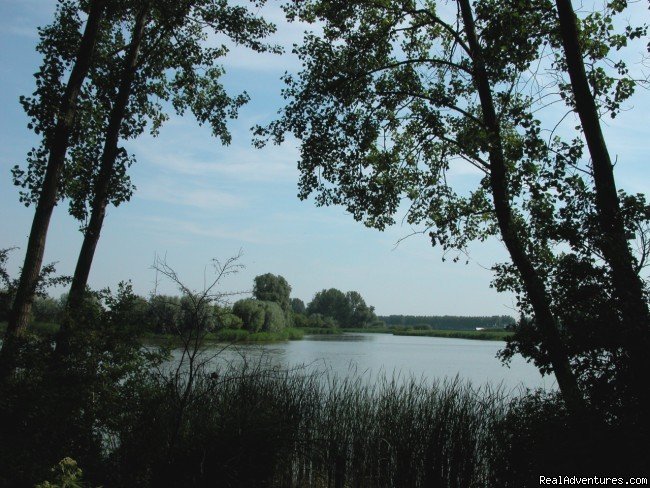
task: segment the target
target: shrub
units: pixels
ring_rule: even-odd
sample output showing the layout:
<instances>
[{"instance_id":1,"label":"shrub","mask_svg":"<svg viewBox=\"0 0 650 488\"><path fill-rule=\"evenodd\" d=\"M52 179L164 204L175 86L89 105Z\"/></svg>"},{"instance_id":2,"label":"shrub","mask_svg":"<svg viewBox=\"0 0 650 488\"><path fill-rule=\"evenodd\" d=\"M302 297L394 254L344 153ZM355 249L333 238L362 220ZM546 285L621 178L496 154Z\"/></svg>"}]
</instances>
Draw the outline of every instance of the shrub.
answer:
<instances>
[{"instance_id":1,"label":"shrub","mask_svg":"<svg viewBox=\"0 0 650 488\"><path fill-rule=\"evenodd\" d=\"M267 302L261 302L264 309L264 323L262 329L263 331L272 332L278 332L284 329L286 325L286 320L285 315L278 303L265 301Z\"/></svg>"},{"instance_id":2,"label":"shrub","mask_svg":"<svg viewBox=\"0 0 650 488\"><path fill-rule=\"evenodd\" d=\"M256 332L261 331L265 323L265 317L266 313L264 307L260 301L252 299L245 299L237 301L233 305L232 313L242 319L243 327L250 332Z\"/></svg>"}]
</instances>

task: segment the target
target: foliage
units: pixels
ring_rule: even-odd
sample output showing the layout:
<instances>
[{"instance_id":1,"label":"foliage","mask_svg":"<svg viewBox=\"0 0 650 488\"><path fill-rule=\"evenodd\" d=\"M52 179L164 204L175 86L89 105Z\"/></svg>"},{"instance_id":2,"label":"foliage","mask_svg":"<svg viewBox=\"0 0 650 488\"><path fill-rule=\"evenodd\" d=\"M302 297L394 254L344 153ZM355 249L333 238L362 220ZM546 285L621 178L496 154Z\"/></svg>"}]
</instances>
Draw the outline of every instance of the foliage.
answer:
<instances>
[{"instance_id":1,"label":"foliage","mask_svg":"<svg viewBox=\"0 0 650 488\"><path fill-rule=\"evenodd\" d=\"M243 323L242 319L230 311L221 311L219 314L219 318L222 328L229 329L240 329L243 327Z\"/></svg>"},{"instance_id":2,"label":"foliage","mask_svg":"<svg viewBox=\"0 0 650 488\"><path fill-rule=\"evenodd\" d=\"M81 92L77 119L60 185L59 198L69 197L71 215L82 221L86 219L97 181L103 144L106 137L111 111L122 81L124 61L128 54L129 41L124 34L130 31L136 16L144 9L149 9L150 13L129 98L128 109L120 122L120 137L125 141L139 136L148 128L154 136L168 117L167 113L170 108L180 115L190 110L200 124L209 124L214 135L227 145L231 137L226 125L227 119L236 117L239 108L248 101L248 94L228 95L220 81L225 69L218 64L228 51L224 45L210 46L206 42L209 32L227 37L236 44L258 52L280 52L278 47L263 43L263 39L275 30L274 26L253 14L246 6L234 6L222 0L187 0L182 2L163 1L150 3L135 1L112 2L104 20L100 38L95 49L90 71ZM45 171L58 103L64 88L61 79L74 59L80 38L81 16L86 4L78 0L67 0L58 4L54 22L39 30L40 42L37 49L43 56L43 63L36 77L37 89L31 97L21 97L21 102L30 119L29 128L43 137L41 145L29 151L26 168L15 166L13 170L14 182L22 188L21 201L28 205L37 201ZM114 161L108 198L114 206L129 200L134 189L127 172L135 160L124 147L119 147Z\"/></svg>"},{"instance_id":3,"label":"foliage","mask_svg":"<svg viewBox=\"0 0 650 488\"><path fill-rule=\"evenodd\" d=\"M368 307L359 293L355 291L344 293L336 288L331 288L317 293L307 307L307 312L310 317L309 327L329 326L354 327L361 327L368 326L377 320L374 311L374 307ZM318 325L322 320L318 317L311 318L315 315L332 318L334 322L327 325Z\"/></svg>"},{"instance_id":4,"label":"foliage","mask_svg":"<svg viewBox=\"0 0 650 488\"><path fill-rule=\"evenodd\" d=\"M281 330L286 327L286 317L284 312L280 307L278 303L253 299L245 299L237 301L233 304L232 313L241 319L244 328L250 332L258 332L263 331L276 332Z\"/></svg>"},{"instance_id":5,"label":"foliage","mask_svg":"<svg viewBox=\"0 0 650 488\"><path fill-rule=\"evenodd\" d=\"M301 299L297 298L292 298L291 301L291 309L294 314L305 314L306 312L306 307L304 303Z\"/></svg>"},{"instance_id":6,"label":"foliage","mask_svg":"<svg viewBox=\"0 0 650 488\"><path fill-rule=\"evenodd\" d=\"M283 311L278 303L266 301L261 303L264 308L264 323L262 329L263 331L272 332L278 332L286 327L286 319L285 312Z\"/></svg>"},{"instance_id":7,"label":"foliage","mask_svg":"<svg viewBox=\"0 0 650 488\"><path fill-rule=\"evenodd\" d=\"M158 333L168 333L175 329L175 324L177 323L180 306L180 297L167 296L163 295L153 294L148 301L149 305L146 318L146 322L149 329Z\"/></svg>"},{"instance_id":8,"label":"foliage","mask_svg":"<svg viewBox=\"0 0 650 488\"><path fill-rule=\"evenodd\" d=\"M265 310L263 305L258 300L250 299L243 299L234 303L232 309L233 313L241 319L245 329L250 332L257 332L261 330L264 325L265 319Z\"/></svg>"},{"instance_id":9,"label":"foliage","mask_svg":"<svg viewBox=\"0 0 650 488\"><path fill-rule=\"evenodd\" d=\"M55 480L54 483L47 481L35 485L35 488L83 488L83 472L77 465L76 461L68 457L64 458L51 470Z\"/></svg>"},{"instance_id":10,"label":"foliage","mask_svg":"<svg viewBox=\"0 0 650 488\"><path fill-rule=\"evenodd\" d=\"M36 284L35 295L36 306L41 308L35 312L35 320L51 322L58 320L58 305L53 302L47 295L47 289L51 287L60 286L69 283L70 277L56 274L56 263L50 263L42 267ZM10 313L16 289L18 284L18 280L11 277L6 268L10 253L16 249L14 248L0 249L0 321L6 321Z\"/></svg>"},{"instance_id":11,"label":"foliage","mask_svg":"<svg viewBox=\"0 0 650 488\"><path fill-rule=\"evenodd\" d=\"M118 432L132 424L135 404L148 395L152 384L152 373L166 355L153 348L142 349L139 338L144 329L136 324L125 324L122 318L129 314L136 301L128 284L122 284L116 294L107 290L91 293L78 318L84 328L75 328L67 344L69 348L65 357L53 348L53 335L46 333L39 337L28 337L19 344L18 367L15 374L0 385L0 484L4 486L32 486L37 482L48 478L49 468L67 455L79 461L90 479L105 478L110 470L105 464L103 453L112 446Z\"/></svg>"},{"instance_id":12,"label":"foliage","mask_svg":"<svg viewBox=\"0 0 650 488\"><path fill-rule=\"evenodd\" d=\"M391 315L389 316L380 316L379 319L383 320L387 326L398 326L411 327L421 325L426 325L433 329L447 329L460 330L467 329L472 330L478 327L490 328L495 327L505 327L515 323L515 319L510 316L423 316L401 315Z\"/></svg>"},{"instance_id":13,"label":"foliage","mask_svg":"<svg viewBox=\"0 0 650 488\"><path fill-rule=\"evenodd\" d=\"M36 297L32 307L32 314L34 321L41 322L48 322L55 323L61 321L63 309L60 301L49 297Z\"/></svg>"},{"instance_id":14,"label":"foliage","mask_svg":"<svg viewBox=\"0 0 650 488\"><path fill-rule=\"evenodd\" d=\"M339 323L334 318L329 315L325 316L319 313L311 313L307 318L306 326L312 328L326 328L330 329L339 327Z\"/></svg>"},{"instance_id":15,"label":"foliage","mask_svg":"<svg viewBox=\"0 0 650 488\"><path fill-rule=\"evenodd\" d=\"M254 280L253 295L257 300L277 303L286 314L291 310L291 302L290 297L291 287L283 276L267 273L267 274L256 276Z\"/></svg>"}]
</instances>

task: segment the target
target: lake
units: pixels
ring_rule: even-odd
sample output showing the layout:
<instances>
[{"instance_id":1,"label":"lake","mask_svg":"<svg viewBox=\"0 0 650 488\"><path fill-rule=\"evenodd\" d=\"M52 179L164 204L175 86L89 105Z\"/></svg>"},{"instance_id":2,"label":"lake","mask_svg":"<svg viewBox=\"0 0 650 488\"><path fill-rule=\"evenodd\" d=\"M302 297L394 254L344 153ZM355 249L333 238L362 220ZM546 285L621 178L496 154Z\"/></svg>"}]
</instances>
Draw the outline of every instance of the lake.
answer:
<instances>
[{"instance_id":1,"label":"lake","mask_svg":"<svg viewBox=\"0 0 650 488\"><path fill-rule=\"evenodd\" d=\"M503 346L504 342L430 337L396 336L390 334L346 333L341 335L306 335L303 340L280 343L231 346L219 353L217 361L238 362L245 357L249 362L261 361L267 365L283 368L294 368L303 366L310 372L324 372L341 377L360 375L364 381L372 381L382 375L399 377L400 382L411 377L429 382L458 376L461 380L469 380L476 386L487 384L500 385L508 392L517 393L523 388L541 388L549 390L558 388L553 376L542 377L536 368L519 356L514 358L509 367L504 366L495 356ZM208 353L216 353L224 345L213 345L208 348Z\"/></svg>"}]
</instances>

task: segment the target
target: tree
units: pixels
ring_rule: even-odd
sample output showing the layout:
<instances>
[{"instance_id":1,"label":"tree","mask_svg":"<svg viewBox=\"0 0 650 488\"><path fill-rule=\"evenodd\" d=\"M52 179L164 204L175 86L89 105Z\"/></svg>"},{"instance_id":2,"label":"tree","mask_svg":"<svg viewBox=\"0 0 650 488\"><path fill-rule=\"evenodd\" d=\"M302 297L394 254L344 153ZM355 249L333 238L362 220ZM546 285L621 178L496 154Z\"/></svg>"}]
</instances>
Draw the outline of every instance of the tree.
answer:
<instances>
[{"instance_id":1,"label":"tree","mask_svg":"<svg viewBox=\"0 0 650 488\"><path fill-rule=\"evenodd\" d=\"M148 299L148 306L146 322L150 329L158 333L172 333L176 324L178 319L178 315L180 308L180 298L176 297L154 294Z\"/></svg>"},{"instance_id":2,"label":"tree","mask_svg":"<svg viewBox=\"0 0 650 488\"><path fill-rule=\"evenodd\" d=\"M311 317L316 316L328 317L335 320L337 324L343 327L365 327L377 320L373 307L366 306L365 301L357 291L352 291L345 293L335 288L331 288L317 293L309 304L306 311ZM317 324L320 318L312 318Z\"/></svg>"},{"instance_id":3,"label":"tree","mask_svg":"<svg viewBox=\"0 0 650 488\"><path fill-rule=\"evenodd\" d=\"M41 41L36 49L44 56L44 62L36 76L37 87L33 103L26 99L21 100L31 120L28 127L44 138L40 150L33 150L29 157L33 160L39 159L47 162L38 184L34 185L37 203L25 257L2 349L2 355L7 354L15 339L23 333L26 327L34 295L40 275L49 223L59 193L59 182L77 115L78 97L91 64L93 54L107 2L103 0L90 1L84 33L80 38L77 31L81 24L78 7L70 2L62 2L58 5L55 20L52 24L40 31ZM69 65L73 65L65 88L60 81ZM63 52L68 56L67 64L60 57Z\"/></svg>"},{"instance_id":4,"label":"tree","mask_svg":"<svg viewBox=\"0 0 650 488\"><path fill-rule=\"evenodd\" d=\"M283 311L278 303L266 301L261 303L264 309L264 323L262 329L263 331L272 332L278 332L285 328L287 321L286 313Z\"/></svg>"},{"instance_id":5,"label":"tree","mask_svg":"<svg viewBox=\"0 0 650 488\"><path fill-rule=\"evenodd\" d=\"M367 327L377 320L377 318L374 312L374 307L366 305L365 301L359 293L355 291L350 291L346 293L346 298L350 311L350 325L356 327Z\"/></svg>"},{"instance_id":6,"label":"tree","mask_svg":"<svg viewBox=\"0 0 650 488\"><path fill-rule=\"evenodd\" d=\"M253 295L257 300L274 302L278 304L286 314L291 310L291 302L290 297L291 287L283 276L267 273L267 274L256 276L254 280Z\"/></svg>"},{"instance_id":7,"label":"tree","mask_svg":"<svg viewBox=\"0 0 650 488\"><path fill-rule=\"evenodd\" d=\"M351 312L346 295L341 291L334 288L324 289L316 293L314 297L307 307L307 311L308 315L318 314L331 317L337 321L341 327L349 326L349 320Z\"/></svg>"},{"instance_id":8,"label":"tree","mask_svg":"<svg viewBox=\"0 0 650 488\"><path fill-rule=\"evenodd\" d=\"M467 0L458 0L456 17L445 22L430 2L422 7L409 0L388 3L357 1L313 1L290 4L289 16L323 24L323 35L308 34L297 52L303 62L303 70L296 79L287 75L285 94L289 100L278 121L257 129L261 144L268 137L280 144L288 131L301 141L300 198L316 193L317 205L342 204L356 219L380 230L394 222L394 216L403 199L411 200L406 221L424 225L434 246L463 250L467 242L499 233L509 253L518 277L510 284L523 292L541 335L543 353L551 365L567 403L574 412L582 411L585 405L545 285L546 276L541 257L544 251L529 238L526 221L537 208L522 206L521 202L536 201L531 189L523 184L549 163L551 147L539 134L539 124L531 114L532 98L517 91L522 74L536 59L543 41L530 30L548 28L544 10L528 9L517 13L517 24L526 29L512 28L513 7L508 3L493 11L494 2L476 2L476 13ZM464 161L484 175L477 188L466 194L456 192L445 175L450 167Z\"/></svg>"},{"instance_id":9,"label":"tree","mask_svg":"<svg viewBox=\"0 0 650 488\"><path fill-rule=\"evenodd\" d=\"M614 176L614 169L600 124L599 105L615 116L622 101L633 93L635 84L629 75L627 65L621 61L615 64L620 78L617 82L601 68L592 68L589 76L585 69L585 54L581 45L585 36L581 34L578 19L569 0L555 0L559 22L559 35L564 53L563 66L569 74L571 91L571 106L578 114L590 155L600 236L596 242L604 259L611 268L611 278L614 295L617 300L624 346L630 356L629 375L637 394L642 396L641 404L647 405L648 397L646 385L650 376L650 359L647 352L650 345L650 316L647 299L636 261L629 247L625 213L620 203ZM587 44L586 51L591 65L603 59L612 47L619 49L627 44L627 40L647 34L647 26L634 28L628 27L624 34L610 35L613 15L624 11L627 5L625 1L608 2L606 14L595 19L598 25L603 24L607 31L591 45ZM593 44L606 53L594 55ZM650 207L645 206L645 222L650 216ZM588 28L594 19L588 19L583 25ZM599 97L604 95L606 103L599 103ZM613 86L614 96L606 96Z\"/></svg>"},{"instance_id":10,"label":"tree","mask_svg":"<svg viewBox=\"0 0 650 488\"><path fill-rule=\"evenodd\" d=\"M291 304L291 309L294 313L299 314L305 314L306 310L306 307L304 303L301 299L297 298L292 298L290 302Z\"/></svg>"},{"instance_id":11,"label":"tree","mask_svg":"<svg viewBox=\"0 0 650 488\"><path fill-rule=\"evenodd\" d=\"M232 309L233 314L240 318L242 321L244 328L250 332L260 332L264 326L266 313L264 307L260 301L252 299L243 299L234 303Z\"/></svg>"},{"instance_id":12,"label":"tree","mask_svg":"<svg viewBox=\"0 0 650 488\"><path fill-rule=\"evenodd\" d=\"M119 139L135 138L143 132L147 119L151 121L154 134L166 116L157 99L170 100L175 111L180 114L189 109L201 124L210 124L214 136L219 137L224 144L229 144L230 136L226 126L226 119L236 117L238 108L248 100L247 94L243 94L232 98L226 94L220 80L224 70L215 63L229 51L224 46L210 47L205 43L209 31L226 36L237 44L246 46L255 51L273 51L278 52L278 48L263 43L262 39L275 30L274 26L257 17L242 6L230 6L227 2L216 0L186 0L182 2L136 2L131 41L118 69L98 70L99 79L92 80L100 87L106 76L115 80L108 87L108 92L116 92L115 102L105 116L108 120L104 136L104 146L97 176L93 182L90 219L84 233L84 238L71 288L71 305L73 309L85 289L92 261L109 201L111 183L121 174L115 164L117 157L125 151L118 146ZM105 99L105 93L99 93L99 99Z\"/></svg>"},{"instance_id":13,"label":"tree","mask_svg":"<svg viewBox=\"0 0 650 488\"><path fill-rule=\"evenodd\" d=\"M258 299L244 299L238 301L233 304L232 313L241 319L244 328L252 333L263 331L268 332L277 332L285 328L287 321L286 315L277 302L257 300Z\"/></svg>"}]
</instances>

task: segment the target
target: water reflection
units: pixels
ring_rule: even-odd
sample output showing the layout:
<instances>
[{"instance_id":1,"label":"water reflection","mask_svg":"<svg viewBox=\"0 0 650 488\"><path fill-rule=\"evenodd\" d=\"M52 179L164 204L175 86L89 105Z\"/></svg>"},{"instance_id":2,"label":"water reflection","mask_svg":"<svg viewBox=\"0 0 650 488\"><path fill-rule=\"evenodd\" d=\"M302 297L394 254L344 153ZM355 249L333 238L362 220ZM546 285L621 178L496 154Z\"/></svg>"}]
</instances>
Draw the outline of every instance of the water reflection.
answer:
<instances>
[{"instance_id":1,"label":"water reflection","mask_svg":"<svg viewBox=\"0 0 650 488\"><path fill-rule=\"evenodd\" d=\"M272 344L257 345L237 345L223 349L223 345L210 344L205 354L212 354L214 366L244 362L258 363L266 367L289 369L299 368L309 373L320 373L329 377L360 377L365 382L372 382L382 377L395 378L401 382L410 378L430 382L458 377L462 380L468 380L477 385L489 384L516 393L523 388L556 389L555 377L542 377L536 368L520 357L515 357L508 368L496 358L497 351L504 346L502 342L427 337L397 336L385 334L356 334L306 336L303 340Z\"/></svg>"},{"instance_id":2,"label":"water reflection","mask_svg":"<svg viewBox=\"0 0 650 488\"><path fill-rule=\"evenodd\" d=\"M374 334L350 333L344 333L342 334L320 334L308 335L304 337L304 340L313 341L321 341L344 342L350 342L371 341Z\"/></svg>"}]
</instances>

